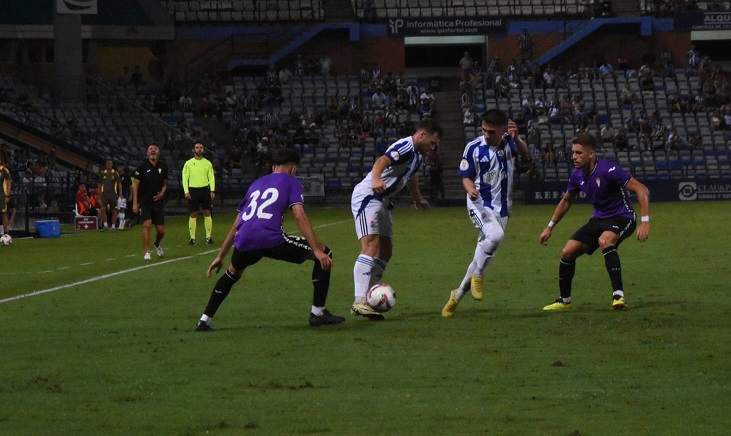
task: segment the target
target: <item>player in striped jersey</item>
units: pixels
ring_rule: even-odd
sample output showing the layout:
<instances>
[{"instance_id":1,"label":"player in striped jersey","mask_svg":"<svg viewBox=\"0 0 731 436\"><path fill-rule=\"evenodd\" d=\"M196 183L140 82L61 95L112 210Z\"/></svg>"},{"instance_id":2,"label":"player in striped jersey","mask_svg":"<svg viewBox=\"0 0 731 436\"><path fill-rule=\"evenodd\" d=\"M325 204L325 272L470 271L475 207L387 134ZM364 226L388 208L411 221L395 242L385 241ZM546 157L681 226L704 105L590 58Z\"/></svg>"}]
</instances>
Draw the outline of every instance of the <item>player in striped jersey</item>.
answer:
<instances>
[{"instance_id":1,"label":"player in striped jersey","mask_svg":"<svg viewBox=\"0 0 731 436\"><path fill-rule=\"evenodd\" d=\"M482 135L467 144L460 163L459 170L467 196L467 208L469 216L475 227L480 231L474 256L459 287L451 291L449 300L442 311L442 316L447 318L453 315L462 297L470 290L474 299L479 300L483 299L483 273L491 262L495 252L504 238L504 233L512 207L512 192L516 153L520 153L526 159L531 159L527 144L520 138L516 123L508 118L502 110L490 109L482 117Z\"/></svg>"},{"instance_id":2,"label":"player in striped jersey","mask_svg":"<svg viewBox=\"0 0 731 436\"><path fill-rule=\"evenodd\" d=\"M386 150L385 154L377 159L371 171L354 189L351 200L351 205L357 235L362 248L354 266L354 301L350 313L376 320L384 319L382 315L368 306L365 300L368 289L381 281L384 272L392 254L393 223L391 213L392 201L404 187L408 186L415 208L429 208L429 202L421 195L418 184L418 172L424 160L430 159L443 135L442 129L437 122L430 118L425 118L420 123L415 133L411 136L397 140Z\"/></svg>"}]
</instances>

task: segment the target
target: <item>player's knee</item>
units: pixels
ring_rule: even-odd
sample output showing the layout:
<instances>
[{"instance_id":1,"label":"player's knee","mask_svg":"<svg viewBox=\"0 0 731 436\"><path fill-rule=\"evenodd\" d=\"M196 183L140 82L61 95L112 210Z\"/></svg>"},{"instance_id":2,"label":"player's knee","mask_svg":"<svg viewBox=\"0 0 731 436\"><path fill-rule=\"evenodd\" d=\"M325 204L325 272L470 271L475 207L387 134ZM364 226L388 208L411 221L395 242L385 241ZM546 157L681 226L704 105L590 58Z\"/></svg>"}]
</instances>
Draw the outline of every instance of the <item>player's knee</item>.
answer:
<instances>
[{"instance_id":1,"label":"player's knee","mask_svg":"<svg viewBox=\"0 0 731 436\"><path fill-rule=\"evenodd\" d=\"M575 260L578 256L578 254L576 250L572 247L568 246L564 247L561 253L561 260L568 261L566 262L571 262Z\"/></svg>"},{"instance_id":2,"label":"player's knee","mask_svg":"<svg viewBox=\"0 0 731 436\"><path fill-rule=\"evenodd\" d=\"M612 236L613 235L607 236L601 235L598 240L599 246L602 250L603 250L609 247L611 247L617 245L617 238Z\"/></svg>"}]
</instances>

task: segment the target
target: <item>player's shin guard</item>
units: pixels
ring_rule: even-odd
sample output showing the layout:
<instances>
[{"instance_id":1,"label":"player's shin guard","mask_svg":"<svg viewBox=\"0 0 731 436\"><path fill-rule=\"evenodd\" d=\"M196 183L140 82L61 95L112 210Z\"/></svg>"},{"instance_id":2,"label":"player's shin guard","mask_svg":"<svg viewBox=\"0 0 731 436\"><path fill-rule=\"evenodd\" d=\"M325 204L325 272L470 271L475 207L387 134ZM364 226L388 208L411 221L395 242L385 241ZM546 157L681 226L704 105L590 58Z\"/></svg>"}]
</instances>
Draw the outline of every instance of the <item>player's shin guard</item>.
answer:
<instances>
[{"instance_id":1,"label":"player's shin guard","mask_svg":"<svg viewBox=\"0 0 731 436\"><path fill-rule=\"evenodd\" d=\"M210 317L214 316L218 309L230 292L233 286L241 277L234 276L227 271L217 282L209 298L208 304L205 309L204 314Z\"/></svg>"},{"instance_id":2,"label":"player's shin guard","mask_svg":"<svg viewBox=\"0 0 731 436\"><path fill-rule=\"evenodd\" d=\"M125 224L125 213L123 212L119 212L117 216L119 224L118 227L119 229L123 229Z\"/></svg>"},{"instance_id":3,"label":"player's shin guard","mask_svg":"<svg viewBox=\"0 0 731 436\"><path fill-rule=\"evenodd\" d=\"M561 259L559 269L559 286L561 298L571 298L572 282L575 272L575 260L567 260Z\"/></svg>"},{"instance_id":4,"label":"player's shin guard","mask_svg":"<svg viewBox=\"0 0 731 436\"><path fill-rule=\"evenodd\" d=\"M354 294L356 301L364 301L369 287L371 272L373 265L373 258L362 254L356 259L353 272L354 276Z\"/></svg>"},{"instance_id":5,"label":"player's shin guard","mask_svg":"<svg viewBox=\"0 0 731 436\"><path fill-rule=\"evenodd\" d=\"M327 297L329 290L331 270L323 270L318 260L315 260L312 272L313 294L313 306L318 308L325 307ZM326 246L324 252L332 259L332 251Z\"/></svg>"},{"instance_id":6,"label":"player's shin guard","mask_svg":"<svg viewBox=\"0 0 731 436\"><path fill-rule=\"evenodd\" d=\"M383 275L387 266L388 262L380 258L376 257L373 260L373 265L371 269L371 273L369 283L369 289L375 285L381 283Z\"/></svg>"},{"instance_id":7,"label":"player's shin guard","mask_svg":"<svg viewBox=\"0 0 731 436\"><path fill-rule=\"evenodd\" d=\"M616 246L610 246L601 251L604 255L605 265L609 275L613 291L623 291L623 285L620 259L618 253Z\"/></svg>"}]
</instances>

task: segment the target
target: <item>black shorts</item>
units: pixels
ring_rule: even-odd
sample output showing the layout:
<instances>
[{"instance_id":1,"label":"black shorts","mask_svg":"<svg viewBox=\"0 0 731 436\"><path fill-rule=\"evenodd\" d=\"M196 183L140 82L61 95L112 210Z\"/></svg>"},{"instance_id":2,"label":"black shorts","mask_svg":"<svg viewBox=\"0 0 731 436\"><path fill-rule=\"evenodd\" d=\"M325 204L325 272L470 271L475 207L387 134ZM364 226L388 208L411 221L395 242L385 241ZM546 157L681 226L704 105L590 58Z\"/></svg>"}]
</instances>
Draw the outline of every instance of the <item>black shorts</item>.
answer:
<instances>
[{"instance_id":1,"label":"black shorts","mask_svg":"<svg viewBox=\"0 0 731 436\"><path fill-rule=\"evenodd\" d=\"M118 197L115 193L115 195L107 196L103 196L102 199L102 209L108 211L113 211L116 209Z\"/></svg>"},{"instance_id":2,"label":"black shorts","mask_svg":"<svg viewBox=\"0 0 731 436\"><path fill-rule=\"evenodd\" d=\"M189 213L197 212L199 210L212 210L212 206L209 187L203 187L199 188L189 188L189 193L191 198L188 201L188 209Z\"/></svg>"},{"instance_id":3,"label":"black shorts","mask_svg":"<svg viewBox=\"0 0 731 436\"><path fill-rule=\"evenodd\" d=\"M234 251L231 258L231 263L236 270L241 271L250 266L258 262L263 257L299 264L312 257L312 249L304 238L290 235L285 235L285 239L281 244L269 249L240 251L234 247Z\"/></svg>"},{"instance_id":4,"label":"black shorts","mask_svg":"<svg viewBox=\"0 0 731 436\"><path fill-rule=\"evenodd\" d=\"M599 246L599 237L606 231L614 232L620 236L617 246L625 239L634 233L636 226L636 219L623 217L616 217L604 219L591 218L585 225L580 228L569 239L578 241L588 246L586 254L592 254Z\"/></svg>"},{"instance_id":5,"label":"black shorts","mask_svg":"<svg viewBox=\"0 0 731 436\"><path fill-rule=\"evenodd\" d=\"M139 206L140 222L144 222L151 219L153 225L165 225L164 208L162 204L158 205L151 203L146 203Z\"/></svg>"}]
</instances>

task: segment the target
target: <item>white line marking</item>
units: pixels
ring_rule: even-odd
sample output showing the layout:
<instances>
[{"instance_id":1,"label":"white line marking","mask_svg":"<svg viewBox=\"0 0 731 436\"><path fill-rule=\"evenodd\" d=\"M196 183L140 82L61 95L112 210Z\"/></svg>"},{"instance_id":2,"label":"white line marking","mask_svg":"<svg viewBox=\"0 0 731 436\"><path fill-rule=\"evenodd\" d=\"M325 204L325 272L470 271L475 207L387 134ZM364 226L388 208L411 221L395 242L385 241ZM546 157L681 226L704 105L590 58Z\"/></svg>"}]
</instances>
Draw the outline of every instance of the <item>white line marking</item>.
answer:
<instances>
[{"instance_id":1,"label":"white line marking","mask_svg":"<svg viewBox=\"0 0 731 436\"><path fill-rule=\"evenodd\" d=\"M76 286L90 283L128 273L152 267L189 259L197 256L206 255L218 250L209 251L179 258L167 260L132 268L87 279L76 282L58 286L21 295L0 300L0 304L9 302L25 298L44 294ZM46 272L53 272L51 271L43 271Z\"/></svg>"},{"instance_id":2,"label":"white line marking","mask_svg":"<svg viewBox=\"0 0 731 436\"><path fill-rule=\"evenodd\" d=\"M94 263L92 262L88 262L79 264L81 266L86 266L91 265Z\"/></svg>"},{"instance_id":3,"label":"white line marking","mask_svg":"<svg viewBox=\"0 0 731 436\"><path fill-rule=\"evenodd\" d=\"M198 256L206 255L217 252L220 249L210 250L192 255L179 258L166 260L124 270L98 276L72 283L67 284L32 292L4 299L0 299L0 304L2 304L30 297L36 296L85 284L91 283L131 272L137 271L148 268L189 259ZM314 227L315 228L322 228L344 223L353 221L351 220L344 220ZM93 262L79 264L82 266L91 265ZM54 271L48 270L41 273L49 273ZM128 257L135 255L129 255Z\"/></svg>"}]
</instances>

